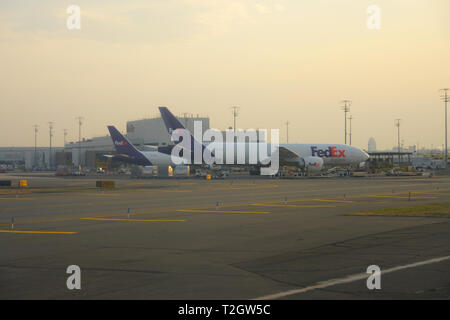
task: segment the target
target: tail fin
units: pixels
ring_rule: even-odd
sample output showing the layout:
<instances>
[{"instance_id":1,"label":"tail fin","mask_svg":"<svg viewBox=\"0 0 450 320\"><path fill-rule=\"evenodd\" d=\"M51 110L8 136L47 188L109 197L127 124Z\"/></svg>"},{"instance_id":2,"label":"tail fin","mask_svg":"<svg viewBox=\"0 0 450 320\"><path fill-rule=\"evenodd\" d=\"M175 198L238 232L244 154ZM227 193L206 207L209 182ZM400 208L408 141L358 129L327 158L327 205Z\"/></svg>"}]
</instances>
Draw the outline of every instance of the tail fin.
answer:
<instances>
[{"instance_id":1,"label":"tail fin","mask_svg":"<svg viewBox=\"0 0 450 320\"><path fill-rule=\"evenodd\" d=\"M160 112L163 120L165 124L167 130L170 135L173 131L178 130L186 130L185 128L177 118L169 111L167 107L159 107ZM191 133L190 134L191 142L191 146L190 151L195 150L195 146L200 144L201 148L202 154L207 147L203 144L195 139ZM192 159L194 159L194 154L192 151L191 156L192 154ZM212 156L214 156L214 153L212 153Z\"/></svg>"},{"instance_id":2,"label":"tail fin","mask_svg":"<svg viewBox=\"0 0 450 320\"><path fill-rule=\"evenodd\" d=\"M175 116L169 111L167 107L159 107L159 108L162 118L169 133L170 134L174 131L178 129L185 129L185 128Z\"/></svg>"},{"instance_id":3,"label":"tail fin","mask_svg":"<svg viewBox=\"0 0 450 320\"><path fill-rule=\"evenodd\" d=\"M109 131L115 148L118 154L127 158L131 162L136 164L145 166L152 165L145 155L134 147L135 146L113 126L108 126Z\"/></svg>"}]
</instances>

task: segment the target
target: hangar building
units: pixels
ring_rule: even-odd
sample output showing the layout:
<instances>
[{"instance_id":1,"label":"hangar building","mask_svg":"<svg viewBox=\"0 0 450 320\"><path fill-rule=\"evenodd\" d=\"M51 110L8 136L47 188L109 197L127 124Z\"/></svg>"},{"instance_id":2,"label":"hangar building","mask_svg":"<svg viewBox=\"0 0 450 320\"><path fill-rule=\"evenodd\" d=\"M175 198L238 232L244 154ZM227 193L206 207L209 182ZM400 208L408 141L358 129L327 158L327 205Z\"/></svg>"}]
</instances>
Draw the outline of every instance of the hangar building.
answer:
<instances>
[{"instance_id":1,"label":"hangar building","mask_svg":"<svg viewBox=\"0 0 450 320\"><path fill-rule=\"evenodd\" d=\"M105 159L101 155L108 154L114 154L115 150L110 137L107 135L100 137L94 137L89 139L83 138L81 142L77 141L66 143L64 147L53 147L50 156L48 147L39 147L35 149L34 147L0 147L0 170L23 169L29 170L34 169L41 170L50 168L55 169L59 166L77 167L81 164L85 168L97 168ZM127 130L126 134L127 138L141 150L145 150L147 146L163 146L172 144L168 133L161 117L157 117L126 122L126 126ZM195 121L200 121L203 132L210 128L210 119L185 113L182 117L177 117L182 124L193 133ZM107 132L106 126L104 131Z\"/></svg>"},{"instance_id":2,"label":"hangar building","mask_svg":"<svg viewBox=\"0 0 450 320\"><path fill-rule=\"evenodd\" d=\"M127 130L126 136L139 150L145 150L147 146L163 146L172 144L168 133L161 117L142 119L140 120L128 121L126 125ZM102 137L96 137L89 139L83 139L80 145L79 141L65 144L65 151L72 153L72 161L75 166L81 165L87 167L92 168L98 165L98 158L105 154L113 154L115 151L111 138L107 135ZM182 124L190 131L194 133L194 122L200 120L203 132L210 128L210 121L208 117L202 117L185 114L183 117L177 117Z\"/></svg>"}]
</instances>

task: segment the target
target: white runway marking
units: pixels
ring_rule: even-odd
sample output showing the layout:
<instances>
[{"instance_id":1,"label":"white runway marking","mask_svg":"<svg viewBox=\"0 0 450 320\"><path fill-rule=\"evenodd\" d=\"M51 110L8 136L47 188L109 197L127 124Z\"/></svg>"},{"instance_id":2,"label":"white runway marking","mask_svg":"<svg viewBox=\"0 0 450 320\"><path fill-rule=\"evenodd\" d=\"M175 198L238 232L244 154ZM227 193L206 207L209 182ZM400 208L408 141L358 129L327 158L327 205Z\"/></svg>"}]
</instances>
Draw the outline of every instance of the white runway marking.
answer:
<instances>
[{"instance_id":1,"label":"white runway marking","mask_svg":"<svg viewBox=\"0 0 450 320\"><path fill-rule=\"evenodd\" d=\"M366 273L360 273L341 278L333 279L327 281L321 282L311 286L303 288L290 290L270 295L260 297L253 300L272 300L296 294L304 293L312 290L321 289L332 286L354 282L360 280L367 279L370 275ZM436 263L441 262L446 260L450 260L450 256L445 256L443 257L435 258L428 260L423 261L401 266L399 266L384 270L381 270L381 274L385 274L390 273L397 271L416 267Z\"/></svg>"}]
</instances>

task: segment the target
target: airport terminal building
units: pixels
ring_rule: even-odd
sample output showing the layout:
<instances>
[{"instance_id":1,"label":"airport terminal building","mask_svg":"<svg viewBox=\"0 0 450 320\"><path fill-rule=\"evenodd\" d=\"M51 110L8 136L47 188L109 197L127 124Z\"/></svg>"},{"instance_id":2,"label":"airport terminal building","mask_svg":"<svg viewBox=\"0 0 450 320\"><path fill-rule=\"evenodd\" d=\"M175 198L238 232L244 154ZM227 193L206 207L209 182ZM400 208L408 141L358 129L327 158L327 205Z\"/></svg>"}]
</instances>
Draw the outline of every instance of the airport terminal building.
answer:
<instances>
[{"instance_id":1,"label":"airport terminal building","mask_svg":"<svg viewBox=\"0 0 450 320\"><path fill-rule=\"evenodd\" d=\"M126 136L131 142L137 146L163 146L172 144L171 140L161 116L156 118L144 119L127 122L127 129ZM210 119L207 117L203 117L185 114L183 117L178 117L178 119L188 131L194 132L194 122L197 121L201 122L202 126L202 131L204 132L210 128Z\"/></svg>"},{"instance_id":2,"label":"airport terminal building","mask_svg":"<svg viewBox=\"0 0 450 320\"><path fill-rule=\"evenodd\" d=\"M111 139L109 135L106 136L89 138L90 139L83 138L81 142L77 141L66 143L64 147L52 147L51 154L49 147L7 147L0 147L0 165L8 169L17 168L28 170L37 169L37 170L50 169L55 169L59 166L64 166L77 167L80 165L85 168L93 168L104 166L106 159L102 156L105 154L115 154L115 149ZM148 149L152 146L164 146L172 144L168 133L161 117L143 119L126 122L127 133L126 134L127 138L139 149L143 150ZM193 133L195 120L201 122L203 132L210 128L210 119L206 117L195 116L187 113L183 117L178 117L179 121L188 129Z\"/></svg>"},{"instance_id":3,"label":"airport terminal building","mask_svg":"<svg viewBox=\"0 0 450 320\"><path fill-rule=\"evenodd\" d=\"M47 147L0 147L0 167L3 169L14 169L18 168L23 169L30 170L33 168L39 168L43 169L48 168L56 163L56 154L63 151L63 148L59 147L52 147L51 157L50 154L50 149Z\"/></svg>"},{"instance_id":4,"label":"airport terminal building","mask_svg":"<svg viewBox=\"0 0 450 320\"><path fill-rule=\"evenodd\" d=\"M145 150L155 146L164 146L172 144L170 137L166 129L164 122L161 117L157 117L138 120L128 121L126 125L127 131L126 136L139 150ZM65 145L65 151L72 154L72 161L74 166L82 165L84 167L95 168L104 154L115 154L115 149L109 134L108 136L96 137L89 139L84 139L80 142L71 142ZM194 116L185 114L185 117L178 117L179 121L189 130L193 132L195 121L200 121L202 125L202 131L210 129L210 119L207 117Z\"/></svg>"}]
</instances>

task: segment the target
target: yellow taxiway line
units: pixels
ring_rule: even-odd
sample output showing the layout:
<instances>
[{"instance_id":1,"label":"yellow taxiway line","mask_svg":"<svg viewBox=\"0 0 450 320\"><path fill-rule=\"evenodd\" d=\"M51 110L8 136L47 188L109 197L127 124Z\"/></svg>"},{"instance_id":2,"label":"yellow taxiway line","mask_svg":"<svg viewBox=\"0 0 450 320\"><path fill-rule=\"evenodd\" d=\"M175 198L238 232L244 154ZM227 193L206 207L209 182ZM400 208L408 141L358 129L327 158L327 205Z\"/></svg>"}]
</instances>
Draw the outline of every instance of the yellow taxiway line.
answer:
<instances>
[{"instance_id":1,"label":"yellow taxiway line","mask_svg":"<svg viewBox=\"0 0 450 320\"><path fill-rule=\"evenodd\" d=\"M439 197L426 197L420 196L418 197L411 194L411 197L407 196L402 196L384 195L370 195L366 197L377 198L385 198L402 199L420 200L422 199L436 199Z\"/></svg>"},{"instance_id":2,"label":"yellow taxiway line","mask_svg":"<svg viewBox=\"0 0 450 320\"><path fill-rule=\"evenodd\" d=\"M95 197L98 196L109 196L116 197L120 196L120 194L114 193L95 193L91 194L86 194L86 195Z\"/></svg>"},{"instance_id":3,"label":"yellow taxiway line","mask_svg":"<svg viewBox=\"0 0 450 320\"><path fill-rule=\"evenodd\" d=\"M45 223L69 221L77 220L80 218L62 218L60 219L51 219L43 220L27 221L17 222L14 224L19 225L23 225L39 223ZM9 223L2 223L0 226L8 226L11 224Z\"/></svg>"},{"instance_id":4,"label":"yellow taxiway line","mask_svg":"<svg viewBox=\"0 0 450 320\"><path fill-rule=\"evenodd\" d=\"M300 207L309 208L331 208L338 207L335 205L304 205L286 204L273 204L257 203L253 203L249 205L256 206L277 207L297 207L302 208Z\"/></svg>"},{"instance_id":5,"label":"yellow taxiway line","mask_svg":"<svg viewBox=\"0 0 450 320\"><path fill-rule=\"evenodd\" d=\"M0 230L0 233L7 233L26 234L76 234L76 232L61 232L43 231L31 231L13 230Z\"/></svg>"},{"instance_id":6,"label":"yellow taxiway line","mask_svg":"<svg viewBox=\"0 0 450 320\"><path fill-rule=\"evenodd\" d=\"M137 222L183 222L187 220L178 220L158 219L125 219L103 218L97 218L91 217L93 218L79 218L82 220L102 221L118 221Z\"/></svg>"},{"instance_id":7,"label":"yellow taxiway line","mask_svg":"<svg viewBox=\"0 0 450 320\"><path fill-rule=\"evenodd\" d=\"M175 211L181 212L198 213L221 213L240 214L268 214L271 212L263 211L234 211L214 210L205 210L187 209L179 209Z\"/></svg>"},{"instance_id":8,"label":"yellow taxiway line","mask_svg":"<svg viewBox=\"0 0 450 320\"><path fill-rule=\"evenodd\" d=\"M328 202L345 203L352 203L355 201L347 200L330 199L320 199L316 198L311 200L312 201L324 202Z\"/></svg>"}]
</instances>

